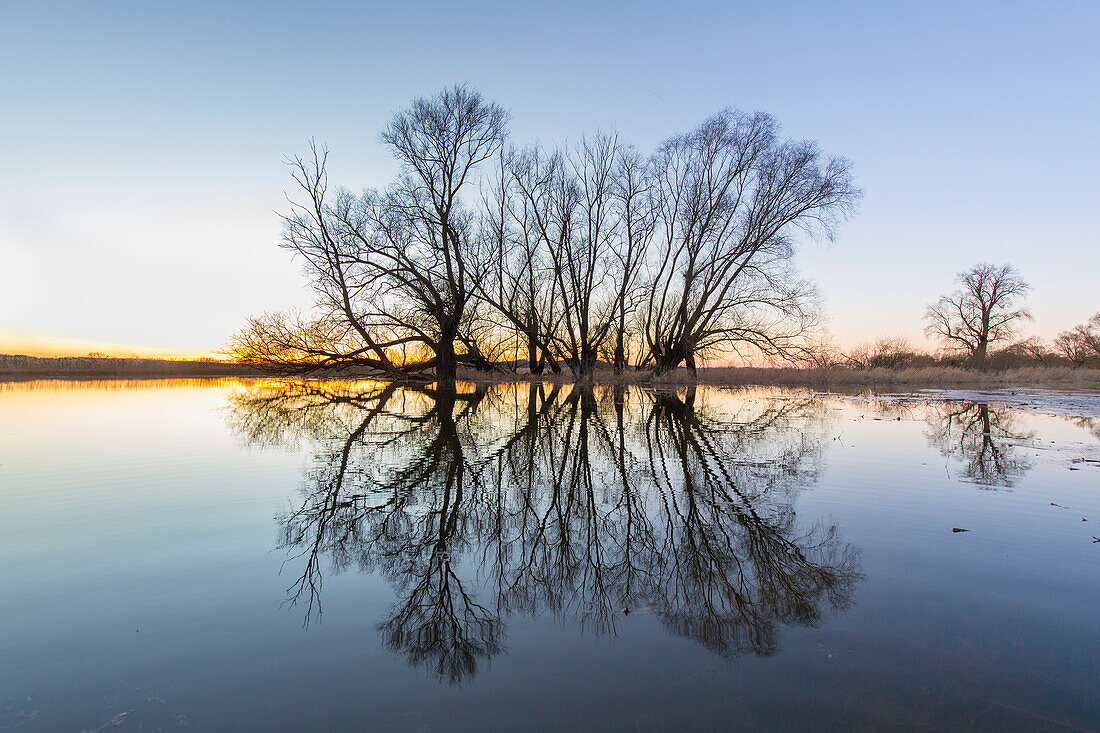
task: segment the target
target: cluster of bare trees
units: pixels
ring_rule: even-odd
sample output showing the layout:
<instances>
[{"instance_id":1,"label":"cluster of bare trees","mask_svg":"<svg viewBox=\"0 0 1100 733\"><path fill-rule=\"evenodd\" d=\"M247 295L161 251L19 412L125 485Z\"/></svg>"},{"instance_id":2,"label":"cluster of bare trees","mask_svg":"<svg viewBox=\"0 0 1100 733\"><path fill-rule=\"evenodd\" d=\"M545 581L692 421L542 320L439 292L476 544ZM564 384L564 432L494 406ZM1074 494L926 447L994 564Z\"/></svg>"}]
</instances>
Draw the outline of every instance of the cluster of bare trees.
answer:
<instances>
[{"instance_id":1,"label":"cluster of bare trees","mask_svg":"<svg viewBox=\"0 0 1100 733\"><path fill-rule=\"evenodd\" d=\"M398 112L380 137L401 164L402 173L387 189L356 194L328 186L325 151L314 146L311 155L291 161L301 195L285 220L284 245L301 257L317 295L317 309L308 317L274 314L252 319L230 345L239 360L307 370L325 367L369 368L391 376L429 375L452 382L459 362L486 370L496 364L525 362L532 372L568 370L578 381L589 377L600 360L619 370L650 368L662 373L718 354L751 353L786 359L801 353L818 320L813 287L791 267L797 235L832 236L835 226L851 213L859 197L846 160L824 155L813 142L782 139L771 115L724 109L691 131L668 139L648 157L613 135L599 134L564 148L516 147L507 143L507 112L468 87L453 87Z\"/></svg>"}]
</instances>

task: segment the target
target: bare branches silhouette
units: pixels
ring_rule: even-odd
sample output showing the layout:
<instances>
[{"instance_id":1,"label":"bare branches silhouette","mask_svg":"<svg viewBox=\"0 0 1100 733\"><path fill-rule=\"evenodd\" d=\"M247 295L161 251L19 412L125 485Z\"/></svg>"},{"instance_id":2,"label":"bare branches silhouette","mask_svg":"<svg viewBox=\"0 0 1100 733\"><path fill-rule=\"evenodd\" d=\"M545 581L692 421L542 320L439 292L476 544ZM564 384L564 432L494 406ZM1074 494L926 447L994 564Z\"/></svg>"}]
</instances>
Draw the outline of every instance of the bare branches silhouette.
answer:
<instances>
[{"instance_id":1,"label":"bare branches silhouette","mask_svg":"<svg viewBox=\"0 0 1100 733\"><path fill-rule=\"evenodd\" d=\"M936 302L928 306L925 316L927 334L940 339L948 348L962 351L978 369L985 369L990 345L1010 338L1021 321L1031 319L1031 314L1021 306L1031 287L1011 265L994 265L983 262L956 276L961 288L951 294L943 296Z\"/></svg>"},{"instance_id":2,"label":"bare branches silhouette","mask_svg":"<svg viewBox=\"0 0 1100 733\"><path fill-rule=\"evenodd\" d=\"M662 373L712 357L742 354L796 360L814 340L819 319L814 286L792 268L795 246L801 235L832 237L836 227L853 212L860 196L845 159L824 155L813 141L782 139L774 117L724 109L689 132L671 137L646 156L610 132L587 136L574 146L510 148L506 142L508 113L471 88L449 87L396 113L380 136L402 168L388 188L356 194L329 186L327 150L313 143L309 154L289 160L296 189L284 220L283 244L300 258L317 296L312 315L267 314L254 318L230 341L229 352L242 362L302 372L341 369L386 377L454 381L459 362L481 369L527 367L533 374L566 369L577 382L588 382L601 359L621 374L629 365Z\"/></svg>"}]
</instances>

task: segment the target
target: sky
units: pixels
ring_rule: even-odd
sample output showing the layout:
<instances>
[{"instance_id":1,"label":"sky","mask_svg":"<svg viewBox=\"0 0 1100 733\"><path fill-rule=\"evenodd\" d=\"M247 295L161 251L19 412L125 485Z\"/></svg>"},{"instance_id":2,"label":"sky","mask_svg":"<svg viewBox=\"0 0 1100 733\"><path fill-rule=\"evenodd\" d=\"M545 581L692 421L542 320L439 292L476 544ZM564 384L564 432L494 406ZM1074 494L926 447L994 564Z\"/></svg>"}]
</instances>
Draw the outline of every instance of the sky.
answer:
<instances>
[{"instance_id":1,"label":"sky","mask_svg":"<svg viewBox=\"0 0 1100 733\"><path fill-rule=\"evenodd\" d=\"M859 212L830 243L805 242L796 262L823 294L832 332L843 347L895 334L925 346L921 318L927 304L953 288L955 274L978 262L1010 262L1034 285L1026 334L1050 338L1100 311L1100 176L1100 52L1100 2L747 3L721 2L208 3L0 2L0 353L198 355L216 352L251 314L309 307L309 289L298 265L278 244L290 179L285 157L305 151L312 137L330 147L330 179L353 190L384 186L397 169L377 135L394 111L447 85L466 82L511 111L511 142L555 144L607 129L646 150L728 106L770 112L790 137L816 139L825 151L848 158L864 195Z\"/></svg>"}]
</instances>

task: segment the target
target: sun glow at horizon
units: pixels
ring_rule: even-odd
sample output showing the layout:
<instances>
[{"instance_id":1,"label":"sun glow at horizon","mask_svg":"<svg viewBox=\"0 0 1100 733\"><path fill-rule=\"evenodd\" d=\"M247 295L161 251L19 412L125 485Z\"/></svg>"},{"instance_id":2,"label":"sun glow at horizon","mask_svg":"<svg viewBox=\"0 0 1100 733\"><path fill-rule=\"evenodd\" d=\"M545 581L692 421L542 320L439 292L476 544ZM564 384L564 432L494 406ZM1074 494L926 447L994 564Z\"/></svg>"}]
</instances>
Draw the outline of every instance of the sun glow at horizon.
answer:
<instances>
[{"instance_id":1,"label":"sun glow at horizon","mask_svg":"<svg viewBox=\"0 0 1100 733\"><path fill-rule=\"evenodd\" d=\"M209 358L222 360L226 358L216 350L186 349L106 342L94 340L42 334L16 333L0 330L0 353L45 358L103 356L117 358L149 358L179 360L188 360Z\"/></svg>"}]
</instances>

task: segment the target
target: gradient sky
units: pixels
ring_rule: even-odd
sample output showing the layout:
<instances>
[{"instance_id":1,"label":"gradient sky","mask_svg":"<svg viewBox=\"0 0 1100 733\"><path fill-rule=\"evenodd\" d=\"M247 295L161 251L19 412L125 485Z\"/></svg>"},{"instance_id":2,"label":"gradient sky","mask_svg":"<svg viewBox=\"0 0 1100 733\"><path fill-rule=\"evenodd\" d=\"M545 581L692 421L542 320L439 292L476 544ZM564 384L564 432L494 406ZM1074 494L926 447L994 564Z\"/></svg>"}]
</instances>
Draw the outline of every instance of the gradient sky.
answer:
<instances>
[{"instance_id":1,"label":"gradient sky","mask_svg":"<svg viewBox=\"0 0 1100 733\"><path fill-rule=\"evenodd\" d=\"M920 345L924 305L952 288L954 274L979 261L1012 262L1034 286L1029 333L1049 338L1100 310L1100 182L1100 2L758 3L385 3L21 3L0 1L0 343L0 352L197 354L215 351L250 314L308 305L309 297L297 265L277 246L289 177L283 157L305 150L311 136L330 146L332 182L354 188L384 185L396 169L376 135L395 109L451 83L467 82L512 111L512 141L553 143L611 127L645 150L727 105L771 112L790 136L816 138L826 151L849 157L865 195L860 212L831 245L807 244L797 261L825 295L833 332L845 346L888 334L907 335Z\"/></svg>"}]
</instances>

